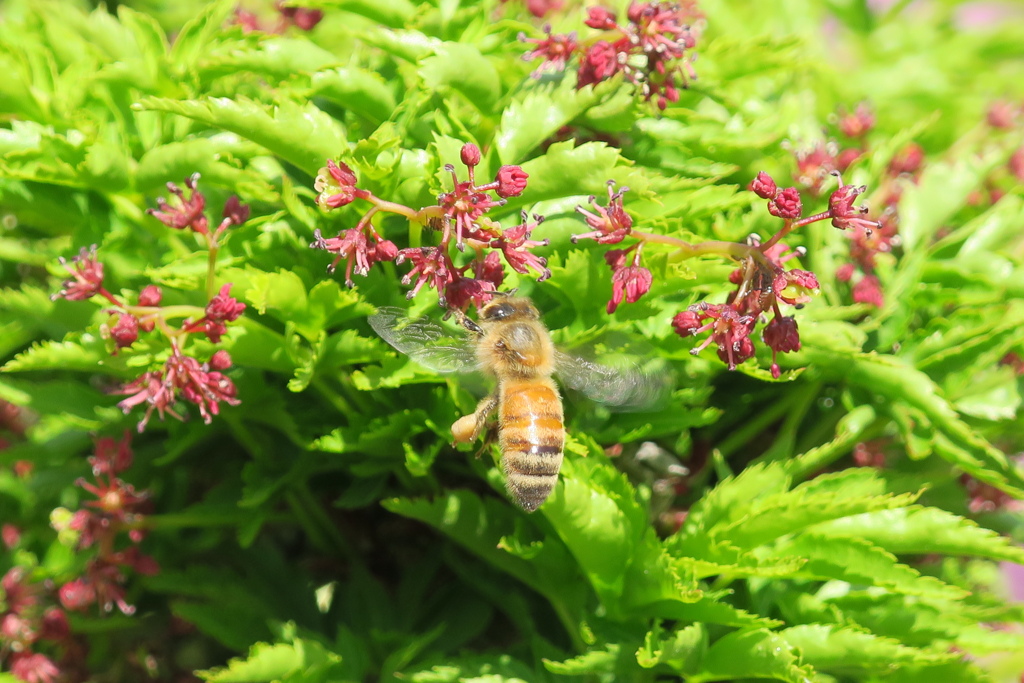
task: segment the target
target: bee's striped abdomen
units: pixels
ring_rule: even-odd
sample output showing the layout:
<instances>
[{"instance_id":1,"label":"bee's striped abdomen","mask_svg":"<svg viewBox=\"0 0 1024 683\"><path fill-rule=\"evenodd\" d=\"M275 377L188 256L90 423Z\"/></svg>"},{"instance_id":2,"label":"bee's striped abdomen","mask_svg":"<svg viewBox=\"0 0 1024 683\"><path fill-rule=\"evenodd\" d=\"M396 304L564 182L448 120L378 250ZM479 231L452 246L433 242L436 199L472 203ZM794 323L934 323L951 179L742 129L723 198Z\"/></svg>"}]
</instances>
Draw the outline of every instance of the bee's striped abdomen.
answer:
<instances>
[{"instance_id":1,"label":"bee's striped abdomen","mask_svg":"<svg viewBox=\"0 0 1024 683\"><path fill-rule=\"evenodd\" d=\"M503 382L500 388L499 439L508 490L513 499L527 511L532 512L546 500L555 486L563 455L564 434L562 403L556 388L549 378L541 378L518 382Z\"/></svg>"}]
</instances>

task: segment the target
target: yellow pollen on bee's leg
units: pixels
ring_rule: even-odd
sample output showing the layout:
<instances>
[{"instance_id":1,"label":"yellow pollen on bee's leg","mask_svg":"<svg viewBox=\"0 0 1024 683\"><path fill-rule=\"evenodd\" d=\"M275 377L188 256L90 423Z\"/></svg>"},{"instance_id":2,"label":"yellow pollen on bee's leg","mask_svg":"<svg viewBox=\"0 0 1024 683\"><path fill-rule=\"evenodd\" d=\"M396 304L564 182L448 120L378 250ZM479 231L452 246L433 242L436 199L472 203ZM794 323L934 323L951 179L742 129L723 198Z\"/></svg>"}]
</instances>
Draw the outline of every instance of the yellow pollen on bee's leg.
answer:
<instances>
[{"instance_id":1,"label":"yellow pollen on bee's leg","mask_svg":"<svg viewBox=\"0 0 1024 683\"><path fill-rule=\"evenodd\" d=\"M471 441L475 431L478 420L476 414L470 414L460 418L452 425L451 429L454 443L466 443Z\"/></svg>"}]
</instances>

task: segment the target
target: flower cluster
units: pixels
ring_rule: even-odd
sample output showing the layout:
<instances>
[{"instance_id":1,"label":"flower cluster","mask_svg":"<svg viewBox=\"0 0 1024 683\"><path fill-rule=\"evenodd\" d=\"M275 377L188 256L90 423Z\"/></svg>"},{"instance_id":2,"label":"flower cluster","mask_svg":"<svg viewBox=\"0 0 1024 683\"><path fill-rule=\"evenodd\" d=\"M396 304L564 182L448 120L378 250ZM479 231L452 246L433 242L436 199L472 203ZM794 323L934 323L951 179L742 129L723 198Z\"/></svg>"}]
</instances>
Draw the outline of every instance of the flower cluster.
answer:
<instances>
[{"instance_id":1,"label":"flower cluster","mask_svg":"<svg viewBox=\"0 0 1024 683\"><path fill-rule=\"evenodd\" d=\"M241 26L245 33L258 32L276 34L282 34L289 28L293 26L304 31L311 31L323 18L323 12L320 10L297 7L285 6L284 1L278 0L274 6L277 15L276 20L263 21L256 13L239 7L235 7L232 23Z\"/></svg>"},{"instance_id":2,"label":"flower cluster","mask_svg":"<svg viewBox=\"0 0 1024 683\"><path fill-rule=\"evenodd\" d=\"M881 283L876 274L876 256L891 253L900 243L898 232L899 220L897 206L903 189L907 183L916 183L920 175L924 157L923 148L912 142L899 149L889 163L873 202L875 208L869 220L843 226L853 228L845 233L850 242L850 261L837 270L837 279L844 282L852 282L851 293L854 302L880 307L885 303ZM839 134L851 143L843 149L836 142L818 143L810 149L794 151L797 168L795 180L815 197L823 193L827 176L846 171L849 166L868 153L870 146L869 135L875 124L874 114L866 103L859 103L853 112L842 110L838 113L836 124ZM835 201L852 201L851 197L834 197Z\"/></svg>"},{"instance_id":3,"label":"flower cluster","mask_svg":"<svg viewBox=\"0 0 1024 683\"><path fill-rule=\"evenodd\" d=\"M145 575L152 575L160 571L157 563L139 550L138 545L145 536L143 513L148 494L137 490L117 476L131 466L133 459L129 435L127 431L121 441L102 437L95 442L95 455L89 458L93 482L80 478L75 484L95 498L73 513L60 508L53 513L52 522L62 540L80 550L95 549L95 554L87 562L81 576L61 586L58 593L61 604L67 610L80 611L96 604L103 612L111 612L115 606L125 615L134 614L134 607L126 602L124 586L126 569ZM126 532L130 544L126 548L116 549L117 539Z\"/></svg>"},{"instance_id":4,"label":"flower cluster","mask_svg":"<svg viewBox=\"0 0 1024 683\"><path fill-rule=\"evenodd\" d=\"M752 240L750 254L730 276L730 280L736 287L724 304L697 303L673 317L672 326L683 337L705 333L710 335L692 351L695 355L712 344L716 345L719 358L732 369L756 354L753 339L754 329L761 317L772 316L762 331L762 340L772 351L771 373L776 379L782 374L777 362L777 354L800 350L799 332L795 317L783 315L779 304L797 305L807 302L819 286L816 276L811 272L795 268L786 269L785 263L803 254L803 249L792 251L784 245L776 244L764 250L756 240Z\"/></svg>"},{"instance_id":5,"label":"flower cluster","mask_svg":"<svg viewBox=\"0 0 1024 683\"><path fill-rule=\"evenodd\" d=\"M624 210L623 197L629 188L623 187L616 191L614 181L608 181L608 197L606 206L599 205L593 195L588 200L593 211L577 206L576 211L582 215L590 231L572 236L571 241L575 243L584 239L593 239L596 243L607 245L621 243L626 237L634 234L632 217ZM625 249L612 249L605 253L605 260L612 272L612 296L606 307L607 313L613 313L624 300L633 304L649 291L653 282L653 276L648 269L640 265L644 241L642 240ZM642 233L636 233L642 238L652 237Z\"/></svg>"},{"instance_id":6,"label":"flower cluster","mask_svg":"<svg viewBox=\"0 0 1024 683\"><path fill-rule=\"evenodd\" d=\"M890 252L899 245L897 204L905 182L915 182L921 168L923 157L922 149L914 143L909 143L892 158L874 203L879 209L869 216L850 216L858 219L835 227L852 228L845 233L850 241L851 262L838 268L837 279L844 282L852 281L859 270L860 275L852 285L852 297L855 302L881 307L884 301L881 284L875 272L877 255ZM793 149L797 169L794 176L798 184L814 196L820 196L824 191L828 176L844 172L870 150L868 136L875 124L874 114L866 103L859 103L852 112L840 110L836 118L836 126L840 135L850 142L850 146L842 147L835 141L819 142L808 149ZM855 188L848 186L844 196L833 195L829 202L845 202L850 205L856 196Z\"/></svg>"},{"instance_id":7,"label":"flower cluster","mask_svg":"<svg viewBox=\"0 0 1024 683\"><path fill-rule=\"evenodd\" d=\"M213 230L205 213L206 199L197 188L199 175L195 174L184 182L187 192L172 183L167 184L173 200L157 199L158 208L147 211L173 230L190 230L205 240L209 253L206 287L208 302L205 308L182 305L162 305L163 291L155 284L146 285L138 294L134 304L110 293L104 286L104 267L97 257L96 248L83 249L71 264L61 261L70 276L55 297L78 301L99 297L109 303L110 321L100 329L111 344L111 352L115 354L134 345L141 333L157 332L169 342L170 354L160 369L147 372L113 391L127 396L119 405L126 414L137 405L146 404L147 408L138 428L142 431L154 411L183 420L183 415L173 409L179 399L196 404L203 419L208 423L219 411L219 403L237 405L235 385L223 372L232 365L228 351L218 350L203 364L183 352L190 334L200 334L213 343L219 343L227 330L227 324L239 319L246 306L230 295L231 284L225 284L215 293L214 268L221 238L229 227L240 225L248 219L249 210L233 196L226 202L220 224ZM177 318L185 318L177 327L170 322Z\"/></svg>"},{"instance_id":8,"label":"flower cluster","mask_svg":"<svg viewBox=\"0 0 1024 683\"><path fill-rule=\"evenodd\" d=\"M634 303L650 291L653 279L651 272L640 264L645 245L658 244L674 247L670 260L705 255L720 255L736 260L741 265L730 274L730 282L736 287L723 304L698 303L677 314L671 322L675 330L682 337L708 333L708 337L692 351L695 355L712 344L716 344L719 357L732 369L755 355L754 333L759 321L770 316L762 331L762 340L772 351L771 374L778 379L781 373L776 354L800 350L800 339L796 319L783 314L779 304L795 306L805 303L820 286L814 273L787 265L789 261L803 255L803 249L792 250L780 241L799 227L827 219L837 229L869 233L880 226L866 216L867 208L854 204L867 188L844 184L839 176L839 187L829 196L828 210L803 218L803 201L796 187L779 188L771 176L761 171L750 184L749 189L767 202L767 212L783 221L782 227L764 244L755 236L745 244L712 241L691 244L674 237L649 233L635 229L631 218L622 204L625 188L615 191L613 182L609 182L607 206L600 206L594 197L589 198L592 210L576 207L591 230L573 237L573 242L589 238L600 244L618 244L628 238L636 241L626 248L607 251L605 259L612 271L612 296L606 309L612 314L623 301Z\"/></svg>"},{"instance_id":9,"label":"flower cluster","mask_svg":"<svg viewBox=\"0 0 1024 683\"><path fill-rule=\"evenodd\" d=\"M51 604L52 599L43 583L34 580L26 567L16 564L0 578L0 663L16 678L23 681L51 683L61 680L62 668L55 659L39 651L59 652L66 657L74 651L76 645L71 637L68 621L64 610ZM17 546L17 538L11 543L5 538L5 545L12 549Z\"/></svg>"},{"instance_id":10,"label":"flower cluster","mask_svg":"<svg viewBox=\"0 0 1024 683\"><path fill-rule=\"evenodd\" d=\"M783 226L766 243L752 237L747 253L740 259L741 266L731 273L729 281L737 287L723 304L713 305L701 302L674 316L673 327L681 337L709 332L710 336L691 352L698 353L712 343L716 344L719 357L732 369L754 355L753 333L759 320L771 316L762 331L762 340L772 351L771 375L777 379L781 374L776 355L800 350L799 328L794 317L783 314L779 303L795 306L806 303L819 286L815 273L797 268L787 268L787 262L804 254L803 248L792 250L780 241L797 228L822 220L829 220L837 229L871 231L877 225L865 216L867 209L853 204L866 188L844 184L838 173L839 187L830 195L827 211L803 218L803 202L796 187L779 188L773 178L761 171L750 184L749 189L767 202L768 213L783 220Z\"/></svg>"},{"instance_id":11,"label":"flower cluster","mask_svg":"<svg viewBox=\"0 0 1024 683\"><path fill-rule=\"evenodd\" d=\"M373 264L383 261L407 262L412 266L401 282L412 287L407 298L412 298L425 286L437 292L440 304L453 310L466 310L471 303L479 306L488 301L504 280L504 271L500 258L517 273L537 272L541 281L550 276L545 260L532 252L534 248L547 245L549 241L530 238L544 217L523 213L521 223L505 229L485 216L491 209L504 205L509 197L519 196L526 189L528 176L520 166L508 165L499 168L493 181L478 184L474 173L481 160L481 152L475 144L468 143L462 147L460 157L467 170L467 179L461 181L453 164L444 166L452 178L452 190L439 195L437 205L417 210L378 198L369 191L358 187L356 174L345 164L329 161L315 180L318 204L329 211L359 199L373 204L353 228L345 229L335 238L325 238L317 229L311 247L337 254L328 271L333 271L342 260L346 262L346 283L352 287L352 273L365 276ZM412 246L402 249L380 235L371 222L372 217L381 212L399 214L412 221L429 227L440 233L438 246ZM469 252L470 258L461 260L452 252L452 246L459 254Z\"/></svg>"},{"instance_id":12,"label":"flower cluster","mask_svg":"<svg viewBox=\"0 0 1024 683\"><path fill-rule=\"evenodd\" d=\"M983 187L976 190L968 197L968 201L973 205L987 206L997 203L1013 186L1024 182L1024 142L1021 141L1024 130L1024 102L1016 104L1005 100L997 100L990 104L986 113L987 137L994 144L1012 150L1005 166L993 169L986 178Z\"/></svg>"},{"instance_id":13,"label":"flower cluster","mask_svg":"<svg viewBox=\"0 0 1024 683\"><path fill-rule=\"evenodd\" d=\"M520 40L535 46L523 56L526 61L543 60L533 75L538 76L547 71L564 71L570 56L578 53L577 87L581 88L607 80L618 74L637 87L647 101L654 101L663 111L669 102L678 102L680 90L697 77L692 65L694 58L693 50L700 35L703 16L693 0L685 1L632 2L627 9L626 22L620 23L614 12L602 6L589 7L585 25L602 33L589 41L580 41L575 34L552 34L549 26L545 28L545 38L531 38L521 35Z\"/></svg>"}]
</instances>

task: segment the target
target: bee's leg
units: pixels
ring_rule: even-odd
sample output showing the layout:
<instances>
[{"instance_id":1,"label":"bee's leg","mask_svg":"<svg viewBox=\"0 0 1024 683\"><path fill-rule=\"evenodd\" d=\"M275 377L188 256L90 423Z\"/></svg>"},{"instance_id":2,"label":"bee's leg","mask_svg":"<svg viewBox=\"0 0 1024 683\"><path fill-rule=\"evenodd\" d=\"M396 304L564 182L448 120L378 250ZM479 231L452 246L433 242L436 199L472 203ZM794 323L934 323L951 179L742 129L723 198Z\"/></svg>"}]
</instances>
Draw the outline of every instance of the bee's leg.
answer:
<instances>
[{"instance_id":1,"label":"bee's leg","mask_svg":"<svg viewBox=\"0 0 1024 683\"><path fill-rule=\"evenodd\" d=\"M457 322L471 333L477 336L483 336L483 331L477 323L469 318L463 311L456 309L455 308L454 313Z\"/></svg>"},{"instance_id":2,"label":"bee's leg","mask_svg":"<svg viewBox=\"0 0 1024 683\"><path fill-rule=\"evenodd\" d=\"M453 444L467 443L477 440L483 431L490 416L498 406L498 396L496 391L480 401L474 413L459 418L452 426Z\"/></svg>"},{"instance_id":3,"label":"bee's leg","mask_svg":"<svg viewBox=\"0 0 1024 683\"><path fill-rule=\"evenodd\" d=\"M496 421L492 421L487 424L487 427L483 442L480 448L475 455L476 458L480 458L483 453L492 445L497 441L498 434L498 430Z\"/></svg>"}]
</instances>

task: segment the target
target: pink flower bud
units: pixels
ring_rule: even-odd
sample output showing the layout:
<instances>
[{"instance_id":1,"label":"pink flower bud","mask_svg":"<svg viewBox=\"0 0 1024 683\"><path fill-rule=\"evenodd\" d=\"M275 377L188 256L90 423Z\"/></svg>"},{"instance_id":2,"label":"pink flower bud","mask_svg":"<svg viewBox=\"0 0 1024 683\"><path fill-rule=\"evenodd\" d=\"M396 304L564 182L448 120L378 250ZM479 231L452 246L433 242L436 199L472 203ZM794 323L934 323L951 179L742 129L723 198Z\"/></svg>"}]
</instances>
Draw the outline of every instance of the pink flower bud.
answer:
<instances>
[{"instance_id":1,"label":"pink flower bud","mask_svg":"<svg viewBox=\"0 0 1024 683\"><path fill-rule=\"evenodd\" d=\"M988 124L994 128L1009 130L1013 129L1015 125L1015 120L1019 112L1010 102L1003 100L992 102L986 114L986 120Z\"/></svg>"},{"instance_id":2,"label":"pink flower bud","mask_svg":"<svg viewBox=\"0 0 1024 683\"><path fill-rule=\"evenodd\" d=\"M466 143L461 150L460 156L463 163L464 164L469 167L473 167L479 164L481 160L481 153L479 147L472 143Z\"/></svg>"},{"instance_id":3,"label":"pink flower bud","mask_svg":"<svg viewBox=\"0 0 1024 683\"><path fill-rule=\"evenodd\" d=\"M614 12L604 7L598 6L588 8L588 16L584 23L589 27L599 30L609 30L615 28L616 24L616 17Z\"/></svg>"},{"instance_id":4,"label":"pink flower bud","mask_svg":"<svg viewBox=\"0 0 1024 683\"><path fill-rule=\"evenodd\" d=\"M884 304L884 298L879 279L873 275L866 275L852 288L853 300L857 303L865 303L881 309Z\"/></svg>"},{"instance_id":5,"label":"pink flower bud","mask_svg":"<svg viewBox=\"0 0 1024 683\"><path fill-rule=\"evenodd\" d=\"M1024 182L1024 145L1015 151L1011 156L1008 163L1008 168L1015 178L1020 182Z\"/></svg>"},{"instance_id":6,"label":"pink flower bud","mask_svg":"<svg viewBox=\"0 0 1024 683\"><path fill-rule=\"evenodd\" d=\"M284 7L279 1L278 10L284 19L292 23L301 30L306 31L312 30L323 18L323 12L320 10L310 9L299 7Z\"/></svg>"},{"instance_id":7,"label":"pink flower bud","mask_svg":"<svg viewBox=\"0 0 1024 683\"><path fill-rule=\"evenodd\" d=\"M159 306L162 300L162 290L157 286L152 284L147 286L139 293L138 302L140 306L150 307Z\"/></svg>"},{"instance_id":8,"label":"pink flower bud","mask_svg":"<svg viewBox=\"0 0 1024 683\"><path fill-rule=\"evenodd\" d=\"M924 151L922 147L915 143L907 143L893 158L890 162L888 170L891 175L912 174L919 170L922 165L924 158Z\"/></svg>"},{"instance_id":9,"label":"pink flower bud","mask_svg":"<svg viewBox=\"0 0 1024 683\"><path fill-rule=\"evenodd\" d=\"M59 608L55 607L51 607L43 614L41 638L45 640L56 641L60 641L66 639L70 634L70 626L65 612Z\"/></svg>"},{"instance_id":10,"label":"pink flower bud","mask_svg":"<svg viewBox=\"0 0 1024 683\"><path fill-rule=\"evenodd\" d=\"M246 222L250 215L250 207L241 204L239 198L235 195L233 195L226 201L222 216L229 220L231 224L240 225Z\"/></svg>"},{"instance_id":11,"label":"pink flower bud","mask_svg":"<svg viewBox=\"0 0 1024 683\"><path fill-rule=\"evenodd\" d=\"M382 240L377 243L373 249L371 260L375 262L386 261L393 261L397 257L398 249L396 245L391 240Z\"/></svg>"},{"instance_id":12,"label":"pink flower bud","mask_svg":"<svg viewBox=\"0 0 1024 683\"><path fill-rule=\"evenodd\" d=\"M764 199L770 199L774 198L778 191L777 185L771 176L764 171L760 171L755 178L748 186L748 189L753 192L758 196Z\"/></svg>"},{"instance_id":13,"label":"pink flower bud","mask_svg":"<svg viewBox=\"0 0 1024 683\"><path fill-rule=\"evenodd\" d=\"M496 179L498 186L495 191L498 196L502 198L512 197L521 195L527 186L528 174L521 167L513 165L505 165L500 168L497 174Z\"/></svg>"},{"instance_id":14,"label":"pink flower bud","mask_svg":"<svg viewBox=\"0 0 1024 683\"><path fill-rule=\"evenodd\" d=\"M234 321L242 314L246 306L229 295L232 284L228 283L223 286L218 294L211 299L206 308L206 316L212 321L220 323Z\"/></svg>"},{"instance_id":15,"label":"pink flower bud","mask_svg":"<svg viewBox=\"0 0 1024 683\"><path fill-rule=\"evenodd\" d=\"M0 529L0 538L7 549L13 549L20 543L21 533L17 526L9 523L4 523Z\"/></svg>"},{"instance_id":16,"label":"pink flower bud","mask_svg":"<svg viewBox=\"0 0 1024 683\"><path fill-rule=\"evenodd\" d=\"M588 49L580 61L577 77L577 89L604 81L619 71L620 67L618 52L614 46L606 41L599 41Z\"/></svg>"},{"instance_id":17,"label":"pink flower bud","mask_svg":"<svg viewBox=\"0 0 1024 683\"><path fill-rule=\"evenodd\" d=\"M860 138L867 134L874 126L876 121L874 113L870 109L865 103L860 103L852 113L845 113L841 115L838 124L840 131L845 137L852 138Z\"/></svg>"},{"instance_id":18,"label":"pink flower bud","mask_svg":"<svg viewBox=\"0 0 1024 683\"><path fill-rule=\"evenodd\" d=\"M125 313L119 316L118 321L114 326L110 328L110 335L114 340L117 348L125 348L130 346L137 340L138 336L139 320L133 315Z\"/></svg>"},{"instance_id":19,"label":"pink flower bud","mask_svg":"<svg viewBox=\"0 0 1024 683\"><path fill-rule=\"evenodd\" d=\"M209 366L211 369L220 371L232 367L232 360L230 354L225 350L217 350L209 360Z\"/></svg>"},{"instance_id":20,"label":"pink flower bud","mask_svg":"<svg viewBox=\"0 0 1024 683\"><path fill-rule=\"evenodd\" d=\"M768 204L768 210L771 215L785 219L794 219L799 218L802 213L802 205L798 189L791 187L783 190L776 195Z\"/></svg>"},{"instance_id":21,"label":"pink flower bud","mask_svg":"<svg viewBox=\"0 0 1024 683\"><path fill-rule=\"evenodd\" d=\"M87 607L95 602L96 598L95 591L91 585L86 583L84 579L79 578L63 585L58 592L59 599L64 608L69 610L76 611L83 610Z\"/></svg>"},{"instance_id":22,"label":"pink flower bud","mask_svg":"<svg viewBox=\"0 0 1024 683\"><path fill-rule=\"evenodd\" d=\"M849 148L841 151L836 158L836 169L841 172L845 172L854 162L862 156L863 152L857 148Z\"/></svg>"},{"instance_id":23,"label":"pink flower bud","mask_svg":"<svg viewBox=\"0 0 1024 683\"><path fill-rule=\"evenodd\" d=\"M794 317L775 317L764 327L763 336L764 343L775 352L786 353L800 350L800 341L797 323Z\"/></svg>"},{"instance_id":24,"label":"pink flower bud","mask_svg":"<svg viewBox=\"0 0 1024 683\"><path fill-rule=\"evenodd\" d=\"M676 333L682 337L686 337L695 334L697 329L703 325L699 316L696 312L688 309L677 314L672 321L672 325Z\"/></svg>"}]
</instances>

